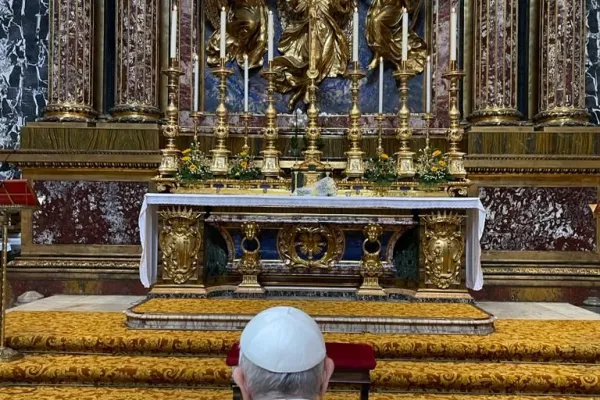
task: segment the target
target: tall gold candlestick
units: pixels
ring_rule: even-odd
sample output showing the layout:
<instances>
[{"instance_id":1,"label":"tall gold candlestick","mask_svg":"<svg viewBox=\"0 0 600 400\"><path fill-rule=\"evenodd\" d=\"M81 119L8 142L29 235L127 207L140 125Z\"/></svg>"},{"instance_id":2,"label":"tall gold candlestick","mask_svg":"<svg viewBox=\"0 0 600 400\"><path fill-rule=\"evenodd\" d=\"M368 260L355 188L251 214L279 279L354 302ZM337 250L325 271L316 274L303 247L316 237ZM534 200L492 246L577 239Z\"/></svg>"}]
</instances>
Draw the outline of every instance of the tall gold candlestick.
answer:
<instances>
[{"instance_id":1,"label":"tall gold candlestick","mask_svg":"<svg viewBox=\"0 0 600 400\"><path fill-rule=\"evenodd\" d=\"M197 150L199 148L198 137L198 133L199 121L200 113L196 111L190 113L190 116L192 120L193 124L193 148Z\"/></svg>"},{"instance_id":2,"label":"tall gold candlestick","mask_svg":"<svg viewBox=\"0 0 600 400\"><path fill-rule=\"evenodd\" d=\"M263 77L267 80L268 84L267 89L267 108L265 112L265 126L262 131L263 135L265 139L264 148L262 152L263 160L261 171L264 177L278 177L281 173L279 162L279 157L280 153L276 148L275 143L278 137L277 116L277 112L274 103L274 95L275 89L274 80L277 74L272 67L272 62L269 62L268 68L262 72Z\"/></svg>"},{"instance_id":3,"label":"tall gold candlestick","mask_svg":"<svg viewBox=\"0 0 600 400\"><path fill-rule=\"evenodd\" d=\"M214 128L214 135L217 140L215 148L210 151L212 155L211 166L211 171L215 176L224 175L228 173L229 156L230 152L227 148L226 143L229 135L228 112L226 105L227 85L227 77L232 74L232 71L226 67L226 59L221 57L220 65L212 70L213 74L220 78L219 89L219 104L216 110L217 122Z\"/></svg>"},{"instance_id":4,"label":"tall gold candlestick","mask_svg":"<svg viewBox=\"0 0 600 400\"><path fill-rule=\"evenodd\" d=\"M319 111L316 104L317 99L316 98L317 87L315 81L317 72L309 69L308 76L311 82L308 88L310 106L307 111L307 120L306 137L308 142L307 149L304 151L305 161L310 161L320 163L320 160L322 152L318 148L318 141L321 135L321 128L319 127L318 120Z\"/></svg>"},{"instance_id":5,"label":"tall gold candlestick","mask_svg":"<svg viewBox=\"0 0 600 400\"><path fill-rule=\"evenodd\" d=\"M242 118L244 127L244 143L242 147L242 152L244 152L247 154L251 153L250 152L250 147L248 143L249 127L249 123L250 115L247 111L242 114Z\"/></svg>"},{"instance_id":6,"label":"tall gold candlestick","mask_svg":"<svg viewBox=\"0 0 600 400\"><path fill-rule=\"evenodd\" d=\"M451 61L447 72L443 74L443 78L449 80L449 127L447 130L447 138L449 142L449 150L446 154L448 161L448 168L451 175L457 179L464 179L466 176L466 171L464 167L464 157L465 153L459 151L459 143L463 137L463 132L460 126L460 112L458 106L459 81L465 75L458 67L456 61Z\"/></svg>"},{"instance_id":7,"label":"tall gold candlestick","mask_svg":"<svg viewBox=\"0 0 600 400\"><path fill-rule=\"evenodd\" d=\"M400 178L412 178L415 174L414 159L413 161L414 153L410 151L409 143L412 137L412 129L410 126L410 110L408 106L408 80L414 75L413 71L408 70L407 61L402 61L400 69L394 74L400 81L400 97L401 105L398 114L398 126L396 130L397 137L400 141L400 146L399 150L396 154L397 158L397 172Z\"/></svg>"},{"instance_id":8,"label":"tall gold candlestick","mask_svg":"<svg viewBox=\"0 0 600 400\"><path fill-rule=\"evenodd\" d=\"M384 149L382 145L383 125L384 117L385 119L384 114L380 113L378 113L376 117L377 122L378 126L378 145L376 151L377 155L379 156L384 153Z\"/></svg>"},{"instance_id":9,"label":"tall gold candlestick","mask_svg":"<svg viewBox=\"0 0 600 400\"><path fill-rule=\"evenodd\" d=\"M426 139L426 143L425 148L428 149L430 145L430 129L432 117L431 113L427 112L429 113L426 113L424 119L425 119Z\"/></svg>"},{"instance_id":10,"label":"tall gold candlestick","mask_svg":"<svg viewBox=\"0 0 600 400\"><path fill-rule=\"evenodd\" d=\"M168 103L165 111L166 123L161 126L161 131L166 139L166 147L161 150L162 158L158 171L159 175L153 179L156 184L159 192L170 192L176 185L176 180L181 152L177 147L175 143L176 139L179 135L180 131L179 121L178 96L179 81L180 77L183 73L179 67L179 62L177 58L171 58L169 61L169 67L162 72L167 76L167 85Z\"/></svg>"},{"instance_id":11,"label":"tall gold candlestick","mask_svg":"<svg viewBox=\"0 0 600 400\"><path fill-rule=\"evenodd\" d=\"M359 82L366 75L361 70L358 60L352 63L352 68L347 75L351 82L352 104L349 114L350 124L348 131L348 139L350 143L350 149L346 152L347 158L347 165L344 173L347 178L362 178L364 174L364 164L363 157L364 153L361 149L360 144L362 137L362 129L359 123L361 115L359 107Z\"/></svg>"}]
</instances>

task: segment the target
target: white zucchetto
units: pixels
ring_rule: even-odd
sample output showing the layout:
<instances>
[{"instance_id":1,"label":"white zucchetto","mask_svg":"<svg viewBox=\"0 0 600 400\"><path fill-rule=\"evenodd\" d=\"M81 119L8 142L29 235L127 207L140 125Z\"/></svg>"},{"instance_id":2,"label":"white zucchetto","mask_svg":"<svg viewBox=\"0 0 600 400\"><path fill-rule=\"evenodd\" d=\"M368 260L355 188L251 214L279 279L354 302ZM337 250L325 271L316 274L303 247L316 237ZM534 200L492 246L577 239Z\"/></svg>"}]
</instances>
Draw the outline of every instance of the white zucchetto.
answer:
<instances>
[{"instance_id":1,"label":"white zucchetto","mask_svg":"<svg viewBox=\"0 0 600 400\"><path fill-rule=\"evenodd\" d=\"M309 315L298 309L291 307L273 307L258 314L248 323L242 333L240 343L240 352L247 359L254 364L268 371L278 373L295 373L308 370L314 367L324 360L326 356L325 342L320 329L317 324Z\"/></svg>"}]
</instances>

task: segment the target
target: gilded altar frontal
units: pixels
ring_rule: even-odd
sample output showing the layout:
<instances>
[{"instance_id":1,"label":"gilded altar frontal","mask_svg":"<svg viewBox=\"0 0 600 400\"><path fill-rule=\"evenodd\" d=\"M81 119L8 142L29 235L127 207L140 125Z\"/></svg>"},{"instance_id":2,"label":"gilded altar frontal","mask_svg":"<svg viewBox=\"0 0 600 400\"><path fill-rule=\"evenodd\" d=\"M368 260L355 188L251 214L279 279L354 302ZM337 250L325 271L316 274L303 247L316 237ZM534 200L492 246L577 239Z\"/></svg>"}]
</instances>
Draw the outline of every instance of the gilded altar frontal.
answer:
<instances>
[{"instance_id":1,"label":"gilded altar frontal","mask_svg":"<svg viewBox=\"0 0 600 400\"><path fill-rule=\"evenodd\" d=\"M581 304L599 296L600 264L597 208L600 183L600 140L598 4L582 0L464 0L62 0L19 2L0 6L5 16L0 56L3 66L0 142L3 177L29 179L41 206L10 217L8 271L9 302L30 289L43 294L104 294L209 297L225 292L232 296L259 298L305 290L377 301L557 301Z\"/></svg>"}]
</instances>

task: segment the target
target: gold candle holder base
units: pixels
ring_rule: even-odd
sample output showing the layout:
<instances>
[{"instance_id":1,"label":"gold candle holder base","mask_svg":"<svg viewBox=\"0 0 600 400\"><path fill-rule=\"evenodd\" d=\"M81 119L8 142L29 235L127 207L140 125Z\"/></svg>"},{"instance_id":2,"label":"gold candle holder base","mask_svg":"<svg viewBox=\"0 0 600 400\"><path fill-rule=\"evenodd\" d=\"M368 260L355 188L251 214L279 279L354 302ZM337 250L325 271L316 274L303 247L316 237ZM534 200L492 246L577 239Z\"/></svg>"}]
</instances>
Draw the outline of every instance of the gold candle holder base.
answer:
<instances>
[{"instance_id":1,"label":"gold candle holder base","mask_svg":"<svg viewBox=\"0 0 600 400\"><path fill-rule=\"evenodd\" d=\"M350 143L350 149L346 152L347 160L346 168L344 172L347 179L362 179L365 173L364 162L363 158L364 154L360 146L360 142L362 139L362 129L359 123L361 115L359 107L359 82L366 74L361 70L358 62L353 62L351 70L347 73L347 77L351 80L352 105L349 113L350 125L348 132L348 139Z\"/></svg>"},{"instance_id":2,"label":"gold candle holder base","mask_svg":"<svg viewBox=\"0 0 600 400\"><path fill-rule=\"evenodd\" d=\"M396 131L397 138L401 141L399 151L395 154L397 158L397 173L400 178L413 178L416 173L414 162L414 152L410 152L409 142L412 138L412 129L410 126L410 110L408 106L408 80L414 75L413 71L408 70L406 61L403 61L399 70L395 72L394 76L400 81L400 93L401 105L398 114L399 125Z\"/></svg>"},{"instance_id":3,"label":"gold candle holder base","mask_svg":"<svg viewBox=\"0 0 600 400\"><path fill-rule=\"evenodd\" d=\"M250 147L248 143L249 127L249 122L250 116L248 112L244 112L241 117L243 121L244 129L244 143L242 147L242 152L247 153L245 154L250 154Z\"/></svg>"},{"instance_id":4,"label":"gold candle holder base","mask_svg":"<svg viewBox=\"0 0 600 400\"><path fill-rule=\"evenodd\" d=\"M257 223L253 222L246 222L242 224L241 229L244 236L241 243L242 255L238 265L238 269L243 277L241 282L236 289L235 293L257 294L261 294L265 292L264 288L258 283L258 276L262 269L260 257L260 242L258 236L260 229ZM254 249L248 249L248 242L254 242L255 246Z\"/></svg>"},{"instance_id":5,"label":"gold candle holder base","mask_svg":"<svg viewBox=\"0 0 600 400\"><path fill-rule=\"evenodd\" d=\"M377 224L369 224L362 230L366 238L362 244L363 256L360 263L360 272L363 277L363 282L356 295L367 296L387 296L387 292L379 285L379 278L384 274L383 265L380 256L382 245L380 240L383 230L381 226Z\"/></svg>"},{"instance_id":6,"label":"gold candle holder base","mask_svg":"<svg viewBox=\"0 0 600 400\"><path fill-rule=\"evenodd\" d=\"M276 148L275 143L278 137L277 114L274 103L274 97L275 87L274 82L277 72L272 67L272 62L269 62L268 68L262 72L262 76L268 81L267 92L267 98L268 104L265 113L265 126L262 131L263 136L265 140L265 146L262 152L263 161L261 171L264 177L278 178L281 174L279 159L280 153Z\"/></svg>"},{"instance_id":7,"label":"gold candle holder base","mask_svg":"<svg viewBox=\"0 0 600 400\"><path fill-rule=\"evenodd\" d=\"M229 169L229 157L230 151L227 149L226 142L229 135L228 112L226 105L227 83L228 76L232 74L232 71L226 67L226 58L220 59L220 65L212 70L213 74L218 77L220 81L219 88L219 104L216 110L217 123L214 128L214 135L217 141L215 149L210 150L212 157L210 171L216 176L221 176L226 175Z\"/></svg>"},{"instance_id":8,"label":"gold candle holder base","mask_svg":"<svg viewBox=\"0 0 600 400\"><path fill-rule=\"evenodd\" d=\"M377 123L378 127L378 145L376 150L376 154L379 156L384 153L384 149L382 144L383 128L383 122L385 118L385 117L382 113L378 113L376 116Z\"/></svg>"},{"instance_id":9,"label":"gold candle holder base","mask_svg":"<svg viewBox=\"0 0 600 400\"><path fill-rule=\"evenodd\" d=\"M465 179L467 174L464 165L464 157L465 153L459 151L459 144L463 137L463 131L460 127L460 112L458 106L458 102L459 82L465 74L458 68L456 61L451 61L447 72L441 76L449 81L449 127L446 132L449 143L449 150L445 155L448 160L448 167L450 175L456 179Z\"/></svg>"}]
</instances>

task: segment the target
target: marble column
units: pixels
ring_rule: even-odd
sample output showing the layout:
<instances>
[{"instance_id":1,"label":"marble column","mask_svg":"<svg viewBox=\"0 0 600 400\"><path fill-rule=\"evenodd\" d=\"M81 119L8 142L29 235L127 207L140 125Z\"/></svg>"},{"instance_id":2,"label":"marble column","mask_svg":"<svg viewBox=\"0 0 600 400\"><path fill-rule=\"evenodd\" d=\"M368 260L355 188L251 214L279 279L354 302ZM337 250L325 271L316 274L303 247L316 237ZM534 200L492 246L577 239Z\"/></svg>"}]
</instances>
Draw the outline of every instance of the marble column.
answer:
<instances>
[{"instance_id":1,"label":"marble column","mask_svg":"<svg viewBox=\"0 0 600 400\"><path fill-rule=\"evenodd\" d=\"M538 113L533 120L540 125L582 125L588 123L589 115L585 105L585 0L541 0L539 28L540 32L539 55L540 59L539 72L539 106Z\"/></svg>"},{"instance_id":2,"label":"marble column","mask_svg":"<svg viewBox=\"0 0 600 400\"><path fill-rule=\"evenodd\" d=\"M49 102L44 111L44 121L89 121L96 119L97 113L93 108L93 89L94 19L94 0L51 0L50 62L49 81Z\"/></svg>"},{"instance_id":3,"label":"marble column","mask_svg":"<svg viewBox=\"0 0 600 400\"><path fill-rule=\"evenodd\" d=\"M478 125L504 125L517 123L523 115L517 110L518 23L517 16L518 0L474 0L473 27L474 36L473 93L473 111L468 117L470 121Z\"/></svg>"},{"instance_id":4,"label":"marble column","mask_svg":"<svg viewBox=\"0 0 600 400\"><path fill-rule=\"evenodd\" d=\"M119 122L156 122L161 116L161 112L158 106L158 86L159 72L158 49L158 0L117 0L116 19L116 88L115 105L111 112L112 116Z\"/></svg>"}]
</instances>

